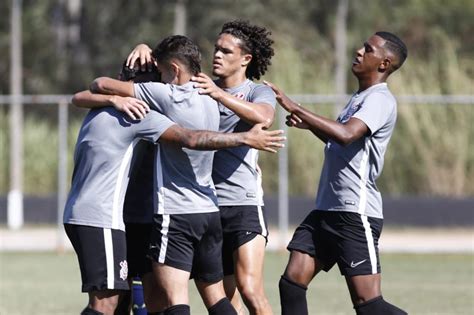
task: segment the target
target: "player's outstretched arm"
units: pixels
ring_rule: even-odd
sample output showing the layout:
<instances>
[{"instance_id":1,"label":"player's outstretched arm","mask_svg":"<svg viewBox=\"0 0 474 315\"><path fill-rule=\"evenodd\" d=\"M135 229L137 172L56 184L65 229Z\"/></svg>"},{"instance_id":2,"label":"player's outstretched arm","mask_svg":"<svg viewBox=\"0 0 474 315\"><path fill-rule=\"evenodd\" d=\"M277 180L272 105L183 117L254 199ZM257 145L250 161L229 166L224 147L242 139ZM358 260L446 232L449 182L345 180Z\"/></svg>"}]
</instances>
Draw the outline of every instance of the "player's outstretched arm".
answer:
<instances>
[{"instance_id":1,"label":"player's outstretched arm","mask_svg":"<svg viewBox=\"0 0 474 315\"><path fill-rule=\"evenodd\" d=\"M123 97L115 95L97 94L93 93L87 90L76 93L73 97L71 101L75 106L85 108L99 108L103 107L112 106L116 109L125 113L131 118L135 120L138 119L143 119L150 107L144 102L135 98L131 97Z\"/></svg>"},{"instance_id":2,"label":"player's outstretched arm","mask_svg":"<svg viewBox=\"0 0 474 315\"><path fill-rule=\"evenodd\" d=\"M203 73L200 73L190 79L195 82L196 82L195 87L200 89L200 94L207 94L217 101L231 110L243 120L252 125L260 123L264 123L266 128L270 127L274 119L274 109L270 104L262 103L252 103L238 98L226 92L217 86L210 77Z\"/></svg>"},{"instance_id":3,"label":"player's outstretched arm","mask_svg":"<svg viewBox=\"0 0 474 315\"><path fill-rule=\"evenodd\" d=\"M160 137L160 141L164 141L177 144L184 147L197 150L215 150L246 145L261 150L269 152L276 153L278 148L284 147L284 142L286 138L282 135L284 130L278 130L270 131L264 130L264 124L257 124L252 129L247 132L235 133L224 133L209 131L184 129L176 124L166 130Z\"/></svg>"},{"instance_id":4,"label":"player's outstretched arm","mask_svg":"<svg viewBox=\"0 0 474 315\"><path fill-rule=\"evenodd\" d=\"M347 122L343 124L316 114L311 112L292 100L274 84L270 82L264 81L265 84L271 87L276 94L276 98L278 102L284 109L290 113L289 119L287 116L287 125L299 127L297 124L301 124L305 126L315 134L320 139L325 142L330 139L342 145L348 145L368 133L369 130L366 124L362 121L356 118L352 118Z\"/></svg>"}]
</instances>

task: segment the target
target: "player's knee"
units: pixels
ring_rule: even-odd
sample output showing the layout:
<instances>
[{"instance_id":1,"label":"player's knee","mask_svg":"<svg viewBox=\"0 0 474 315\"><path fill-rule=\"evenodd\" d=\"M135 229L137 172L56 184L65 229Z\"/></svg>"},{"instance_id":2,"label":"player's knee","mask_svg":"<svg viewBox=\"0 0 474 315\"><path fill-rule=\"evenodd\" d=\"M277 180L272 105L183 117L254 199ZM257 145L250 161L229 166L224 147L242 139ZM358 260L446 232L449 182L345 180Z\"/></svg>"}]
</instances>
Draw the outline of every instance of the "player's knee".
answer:
<instances>
[{"instance_id":1,"label":"player's knee","mask_svg":"<svg viewBox=\"0 0 474 315\"><path fill-rule=\"evenodd\" d=\"M407 312L385 301L381 295L375 298L363 303L354 306L357 315L380 315L384 314L389 315L407 315Z\"/></svg>"},{"instance_id":2,"label":"player's knee","mask_svg":"<svg viewBox=\"0 0 474 315\"><path fill-rule=\"evenodd\" d=\"M101 312L106 314L113 313L117 310L119 301L118 297L113 297L109 298L105 298L98 300L97 299L91 302L90 307L93 310L98 310Z\"/></svg>"},{"instance_id":3,"label":"player's knee","mask_svg":"<svg viewBox=\"0 0 474 315\"><path fill-rule=\"evenodd\" d=\"M268 302L265 296L263 287L257 283L253 281L248 281L239 286L239 290L246 305L250 308L256 310L264 309L267 306Z\"/></svg>"},{"instance_id":4,"label":"player's knee","mask_svg":"<svg viewBox=\"0 0 474 315\"><path fill-rule=\"evenodd\" d=\"M267 299L265 295L262 293L256 294L252 294L250 293L254 291L247 291L246 294L242 294L242 298L243 298L245 304L251 312L252 313L260 313L269 308L269 304Z\"/></svg>"},{"instance_id":5,"label":"player's knee","mask_svg":"<svg viewBox=\"0 0 474 315\"><path fill-rule=\"evenodd\" d=\"M294 282L300 284L304 286L307 286L311 280L313 275L313 272L308 270L310 270L314 267L308 268L307 268L305 264L299 263L289 263L286 269L284 276Z\"/></svg>"}]
</instances>

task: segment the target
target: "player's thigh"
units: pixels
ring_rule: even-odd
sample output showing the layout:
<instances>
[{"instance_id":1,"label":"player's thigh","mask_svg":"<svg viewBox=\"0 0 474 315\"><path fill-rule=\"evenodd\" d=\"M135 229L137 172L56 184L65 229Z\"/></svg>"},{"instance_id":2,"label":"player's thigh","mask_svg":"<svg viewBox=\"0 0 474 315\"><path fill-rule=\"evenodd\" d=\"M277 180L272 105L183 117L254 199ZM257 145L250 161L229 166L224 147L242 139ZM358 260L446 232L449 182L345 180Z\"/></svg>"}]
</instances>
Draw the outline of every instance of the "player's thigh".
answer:
<instances>
[{"instance_id":1,"label":"player's thigh","mask_svg":"<svg viewBox=\"0 0 474 315\"><path fill-rule=\"evenodd\" d=\"M127 278L126 243L124 231L89 226L66 224L65 229L78 257L81 274L83 292L89 292L107 290L128 290L129 286Z\"/></svg>"},{"instance_id":2,"label":"player's thigh","mask_svg":"<svg viewBox=\"0 0 474 315\"><path fill-rule=\"evenodd\" d=\"M312 279L322 270L324 266L317 258L305 253L298 251L291 251L289 260L285 270L284 275L292 281L305 286L308 286Z\"/></svg>"},{"instance_id":3,"label":"player's thigh","mask_svg":"<svg viewBox=\"0 0 474 315\"><path fill-rule=\"evenodd\" d=\"M290 257L285 272L285 276L291 280L300 284L307 286L314 276L322 270L329 271L335 263L332 252L325 239L325 235L321 233L321 212L315 210L310 213L296 229L290 242L287 247L290 252Z\"/></svg>"},{"instance_id":4,"label":"player's thigh","mask_svg":"<svg viewBox=\"0 0 474 315\"><path fill-rule=\"evenodd\" d=\"M234 263L236 259L236 254L240 256L244 255L248 250L252 251L258 242L257 248L264 248L266 244L268 235L268 230L263 207L254 205L248 205L244 206L221 206L220 210L223 233L223 266L225 275L231 275L235 273L237 267ZM263 238L263 247L259 246ZM255 242L256 237L260 240Z\"/></svg>"},{"instance_id":5,"label":"player's thigh","mask_svg":"<svg viewBox=\"0 0 474 315\"><path fill-rule=\"evenodd\" d=\"M263 286L263 267L264 263L266 239L261 235L256 235L252 240L238 247L236 251L234 251L235 277L240 286Z\"/></svg>"},{"instance_id":6,"label":"player's thigh","mask_svg":"<svg viewBox=\"0 0 474 315\"><path fill-rule=\"evenodd\" d=\"M148 257L154 262L162 264L188 272L192 270L195 243L199 239L203 224L200 220L199 216L194 215L176 214L158 214L154 216L154 220L150 238L150 243L148 251Z\"/></svg>"},{"instance_id":7,"label":"player's thigh","mask_svg":"<svg viewBox=\"0 0 474 315\"><path fill-rule=\"evenodd\" d=\"M381 272L378 247L378 241L382 230L383 220L376 218L372 218L355 213L343 212L338 213L331 213L331 223L328 219L328 224L331 228L331 234L337 247L336 260L339 268L342 275L347 276L374 275Z\"/></svg>"},{"instance_id":8,"label":"player's thigh","mask_svg":"<svg viewBox=\"0 0 474 315\"><path fill-rule=\"evenodd\" d=\"M372 299L381 295L381 274L372 274L370 275L346 276L346 281L351 297L351 299L354 305L359 304Z\"/></svg>"},{"instance_id":9,"label":"player's thigh","mask_svg":"<svg viewBox=\"0 0 474 315\"><path fill-rule=\"evenodd\" d=\"M194 257L192 271L192 276L195 280L207 283L215 283L220 281L223 279L222 256L222 230L219 212L213 212L211 213L204 213L201 217L206 220L206 228L200 239L195 245Z\"/></svg>"},{"instance_id":10,"label":"player's thigh","mask_svg":"<svg viewBox=\"0 0 474 315\"><path fill-rule=\"evenodd\" d=\"M226 296L224 291L223 282L224 281L220 281L212 283L195 280L195 283L197 288L206 307L206 308L210 308Z\"/></svg>"},{"instance_id":11,"label":"player's thigh","mask_svg":"<svg viewBox=\"0 0 474 315\"><path fill-rule=\"evenodd\" d=\"M167 307L174 305L181 304L189 304L188 291L188 285L190 276L189 272L166 265L161 263L153 262L152 266L153 270L153 274L156 282L159 294L158 293L159 297L166 297L166 301Z\"/></svg>"}]
</instances>

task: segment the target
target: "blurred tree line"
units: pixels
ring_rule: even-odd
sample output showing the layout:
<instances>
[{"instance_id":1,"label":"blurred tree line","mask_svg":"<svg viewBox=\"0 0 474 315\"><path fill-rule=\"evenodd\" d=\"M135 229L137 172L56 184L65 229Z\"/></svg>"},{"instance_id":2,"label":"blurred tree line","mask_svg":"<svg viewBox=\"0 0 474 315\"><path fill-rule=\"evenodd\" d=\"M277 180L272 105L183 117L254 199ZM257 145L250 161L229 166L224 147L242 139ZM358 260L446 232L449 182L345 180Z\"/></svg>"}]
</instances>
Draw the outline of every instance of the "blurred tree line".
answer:
<instances>
[{"instance_id":1,"label":"blurred tree line","mask_svg":"<svg viewBox=\"0 0 474 315\"><path fill-rule=\"evenodd\" d=\"M122 61L135 44L145 42L153 46L162 38L173 33L175 1L169 0L145 1L107 0L95 1L73 0L23 0L23 40L24 92L28 94L66 94L83 88L97 75L115 75ZM321 78L316 75L323 67L334 68L334 22L338 1L330 0L201 0L197 1L183 1L187 10L187 35L197 42L203 50L204 69L208 69L212 56L213 44L223 23L229 20L240 18L265 26L272 30L277 56L291 53L295 59L303 60L305 65L303 85L291 87L292 92L304 93L331 92L331 86L327 86L322 92L317 81L332 81L332 78ZM350 0L347 23L348 41L348 58L365 39L377 30L389 30L399 35L408 44L411 63L415 60L425 61L431 59L444 63L439 57L447 45L451 46L461 65L471 78L474 73L474 67L470 61L474 50L473 31L474 2L469 0L459 0L447 2L442 0ZM10 9L11 1L1 1L0 6L5 18L0 20L0 54L4 57L0 67L0 94L8 94L9 20L6 16ZM443 93L468 93L446 84L442 86ZM439 81L443 81L448 70L439 65ZM277 77L279 68L277 63L271 71ZM349 75L350 89L356 85Z\"/></svg>"},{"instance_id":2,"label":"blurred tree line","mask_svg":"<svg viewBox=\"0 0 474 315\"><path fill-rule=\"evenodd\" d=\"M270 69L264 78L278 84L289 93L335 94L334 70L337 63L335 56L335 23L338 1L328 0L176 0L133 1L117 0L86 1L82 0L23 0L23 90L25 94L70 94L86 88L93 78L103 75L116 76L125 57L136 44L145 42L154 47L163 37L173 34L175 19L176 1L180 1L186 9L186 34L201 47L203 54L203 70L209 72L214 42L224 22L235 19L244 19L271 29L274 41L275 55ZM474 49L473 32L474 0L445 1L441 0L350 0L347 17L347 94L358 86L350 72L350 62L356 49L375 31L384 30L397 34L405 41L409 49L409 57L405 66L388 81L395 94L472 94L474 71L473 53ZM394 194L474 195L474 153L473 106L415 106L400 104L399 123L387 156L387 164L380 182L382 189ZM291 189L292 194L314 195L322 160L322 145L309 134L296 130L289 130ZM0 7L5 16L0 22L0 94L9 94L9 19L5 17L10 10L11 1L1 1ZM275 170L277 160L274 155L262 154L262 164L267 192L276 192L277 182ZM0 119L2 147L7 148L7 109L3 107ZM306 104L322 114L334 117L334 112L329 104ZM0 192L7 191L8 171L0 176ZM39 190L39 174L25 189L33 191ZM8 154L2 149L3 170L7 169ZM29 141L25 135L25 154L28 155ZM53 175L55 162L51 160L49 172ZM55 128L53 116L49 128ZM48 187L56 183L54 177ZM40 130L36 125L32 130ZM56 189L51 187L44 192ZM38 160L32 158L31 164Z\"/></svg>"}]
</instances>

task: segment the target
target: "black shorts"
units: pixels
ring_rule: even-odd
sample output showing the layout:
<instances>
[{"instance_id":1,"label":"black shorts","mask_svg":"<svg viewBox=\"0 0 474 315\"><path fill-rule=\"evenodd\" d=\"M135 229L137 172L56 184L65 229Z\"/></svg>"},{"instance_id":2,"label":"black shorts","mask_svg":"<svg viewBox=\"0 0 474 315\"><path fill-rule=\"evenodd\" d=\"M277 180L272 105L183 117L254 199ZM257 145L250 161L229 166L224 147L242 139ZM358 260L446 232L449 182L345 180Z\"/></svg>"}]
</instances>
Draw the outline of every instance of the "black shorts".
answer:
<instances>
[{"instance_id":1,"label":"black shorts","mask_svg":"<svg viewBox=\"0 0 474 315\"><path fill-rule=\"evenodd\" d=\"M82 286L82 292L89 292L109 289L128 290L129 286L127 279L128 273L125 232L118 230L86 226L69 224L65 224L65 230L67 235L70 240L77 255L81 272Z\"/></svg>"},{"instance_id":2,"label":"black shorts","mask_svg":"<svg viewBox=\"0 0 474 315\"><path fill-rule=\"evenodd\" d=\"M296 230L287 248L290 251L294 250L309 254L322 262L324 266L323 270L328 271L337 263L342 275L347 276L374 274L381 273L378 251L378 242L382 229L383 223L383 219L369 217L356 213L337 211L322 211L314 210L308 215Z\"/></svg>"},{"instance_id":3,"label":"black shorts","mask_svg":"<svg viewBox=\"0 0 474 315\"><path fill-rule=\"evenodd\" d=\"M125 223L127 251L127 257L129 272L129 277L141 277L147 273L152 272L152 265L150 260L147 256L150 241L150 237L152 226L152 224L129 223Z\"/></svg>"},{"instance_id":4,"label":"black shorts","mask_svg":"<svg viewBox=\"0 0 474 315\"><path fill-rule=\"evenodd\" d=\"M265 207L248 205L244 206L219 206L223 233L223 244L222 255L224 275L230 275L234 274L234 269L233 252L239 247L252 240L258 235L262 235L267 241L268 233L264 208Z\"/></svg>"},{"instance_id":5,"label":"black shorts","mask_svg":"<svg viewBox=\"0 0 474 315\"><path fill-rule=\"evenodd\" d=\"M222 254L222 231L219 212L210 212L212 213L155 215L148 254L153 261L182 270L190 272L192 277L200 281L214 283L223 279L223 275L221 258Z\"/></svg>"}]
</instances>

